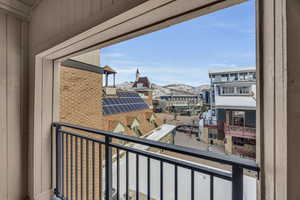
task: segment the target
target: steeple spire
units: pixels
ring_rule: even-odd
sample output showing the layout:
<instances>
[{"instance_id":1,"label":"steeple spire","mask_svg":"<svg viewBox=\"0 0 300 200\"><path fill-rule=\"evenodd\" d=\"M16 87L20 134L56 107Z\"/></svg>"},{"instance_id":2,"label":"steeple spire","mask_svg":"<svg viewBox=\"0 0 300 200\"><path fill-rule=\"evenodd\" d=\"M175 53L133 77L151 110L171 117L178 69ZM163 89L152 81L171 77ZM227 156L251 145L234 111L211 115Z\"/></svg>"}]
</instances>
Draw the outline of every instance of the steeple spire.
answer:
<instances>
[{"instance_id":1,"label":"steeple spire","mask_svg":"<svg viewBox=\"0 0 300 200\"><path fill-rule=\"evenodd\" d=\"M136 76L136 80L137 82L140 76L140 73L137 67Z\"/></svg>"}]
</instances>

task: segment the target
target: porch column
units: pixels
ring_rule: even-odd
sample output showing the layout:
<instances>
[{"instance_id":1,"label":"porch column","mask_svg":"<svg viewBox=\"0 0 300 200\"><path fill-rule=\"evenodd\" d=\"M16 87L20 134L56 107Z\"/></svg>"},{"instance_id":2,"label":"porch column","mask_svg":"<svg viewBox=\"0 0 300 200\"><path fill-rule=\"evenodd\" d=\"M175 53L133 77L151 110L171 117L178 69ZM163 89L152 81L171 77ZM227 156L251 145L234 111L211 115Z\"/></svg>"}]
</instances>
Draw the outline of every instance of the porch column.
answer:
<instances>
[{"instance_id":1,"label":"porch column","mask_svg":"<svg viewBox=\"0 0 300 200\"><path fill-rule=\"evenodd\" d=\"M105 87L108 87L108 73L106 71L105 76Z\"/></svg>"},{"instance_id":2,"label":"porch column","mask_svg":"<svg viewBox=\"0 0 300 200\"><path fill-rule=\"evenodd\" d=\"M115 72L113 75L113 86L114 88L116 84L115 83Z\"/></svg>"}]
</instances>

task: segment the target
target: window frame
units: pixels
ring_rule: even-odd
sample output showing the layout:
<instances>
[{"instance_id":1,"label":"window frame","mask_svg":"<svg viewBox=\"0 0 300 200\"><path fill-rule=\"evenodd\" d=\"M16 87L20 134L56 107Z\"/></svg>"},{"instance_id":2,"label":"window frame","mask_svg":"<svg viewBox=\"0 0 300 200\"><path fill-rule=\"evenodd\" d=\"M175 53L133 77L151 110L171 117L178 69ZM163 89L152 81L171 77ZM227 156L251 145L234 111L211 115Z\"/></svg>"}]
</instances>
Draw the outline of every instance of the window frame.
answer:
<instances>
[{"instance_id":1,"label":"window frame","mask_svg":"<svg viewBox=\"0 0 300 200\"><path fill-rule=\"evenodd\" d=\"M262 170L257 188L258 194L258 200L263 199L287 199L285 195L287 182L284 171L287 171L286 151L287 142L286 115L287 89L287 77L286 62L287 58L286 49L286 32L281 30L286 30L286 10L284 0L271 0L269 1L257 0L257 46L257 72L256 76L257 86L257 162ZM46 158L43 160L39 157L37 152L45 151L39 143L40 137L49 137L49 128L52 122L58 120L58 113L56 108L58 104L57 86L59 83L57 67L61 61L79 54L103 47L172 25L242 2L238 0L226 1L218 1L214 3L197 8L190 8L190 12L178 11L182 13L175 15L171 12L165 12L164 8L175 9L173 4L184 1L173 1L169 0L169 4L161 1L149 1L142 4L113 19L108 20L100 25L89 30L40 53L34 54L32 59L34 77L33 84L34 102L30 119L32 134L32 138L30 158L30 164L34 170L40 169L41 163L45 161L51 163L52 159ZM156 12L170 15L154 23L148 18L141 14L141 9L150 15ZM40 184L42 174L31 171L34 177L30 181L30 188L37 188ZM52 105L46 103L44 95L51 99L50 95L43 92L43 88L50 86L53 88ZM99 35L103 36L112 31L109 39L101 41ZM44 191L40 194L35 192L35 189L30 189L32 194L47 196ZM277 175L275 165L281 166ZM116 37L115 28L120 30ZM174 6L179 10L184 7ZM133 30L130 24L135 26ZM269 140L264 140L265 136ZM125 22L122 18L126 18ZM280 159L281 163L277 163Z\"/></svg>"}]
</instances>

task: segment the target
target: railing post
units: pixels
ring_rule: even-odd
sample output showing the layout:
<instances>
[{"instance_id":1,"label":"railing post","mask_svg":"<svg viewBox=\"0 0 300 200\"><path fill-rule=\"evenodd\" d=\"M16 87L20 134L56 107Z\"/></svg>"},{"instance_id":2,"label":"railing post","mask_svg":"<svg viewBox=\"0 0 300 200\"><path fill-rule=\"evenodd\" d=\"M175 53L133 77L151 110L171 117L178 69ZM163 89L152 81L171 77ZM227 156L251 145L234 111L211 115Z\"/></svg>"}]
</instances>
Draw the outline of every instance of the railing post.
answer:
<instances>
[{"instance_id":1,"label":"railing post","mask_svg":"<svg viewBox=\"0 0 300 200\"><path fill-rule=\"evenodd\" d=\"M112 141L111 137L107 136L105 136L105 200L112 200L112 148L110 145L111 141Z\"/></svg>"},{"instance_id":2,"label":"railing post","mask_svg":"<svg viewBox=\"0 0 300 200\"><path fill-rule=\"evenodd\" d=\"M175 144L175 140L176 132L176 127L173 131L172 129L172 144Z\"/></svg>"},{"instance_id":3,"label":"railing post","mask_svg":"<svg viewBox=\"0 0 300 200\"><path fill-rule=\"evenodd\" d=\"M56 188L55 192L56 196L58 196L62 197L63 193L62 189L63 187L63 154L62 150L63 146L62 139L63 136L61 132L61 126L56 126L56 136L55 134L56 140Z\"/></svg>"},{"instance_id":4,"label":"railing post","mask_svg":"<svg viewBox=\"0 0 300 200\"><path fill-rule=\"evenodd\" d=\"M238 165L233 165L232 168L232 200L242 200L243 198L243 168L242 168Z\"/></svg>"}]
</instances>

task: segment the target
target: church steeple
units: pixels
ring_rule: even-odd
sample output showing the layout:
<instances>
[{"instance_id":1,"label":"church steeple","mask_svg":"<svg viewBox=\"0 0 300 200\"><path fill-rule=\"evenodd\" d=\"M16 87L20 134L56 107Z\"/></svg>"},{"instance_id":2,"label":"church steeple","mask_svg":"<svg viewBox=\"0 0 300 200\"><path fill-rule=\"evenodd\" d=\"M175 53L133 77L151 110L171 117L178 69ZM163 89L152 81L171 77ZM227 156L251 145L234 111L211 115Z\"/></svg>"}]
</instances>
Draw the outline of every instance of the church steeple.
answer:
<instances>
[{"instance_id":1,"label":"church steeple","mask_svg":"<svg viewBox=\"0 0 300 200\"><path fill-rule=\"evenodd\" d=\"M137 82L140 76L140 73L137 67L136 76L136 80Z\"/></svg>"}]
</instances>

